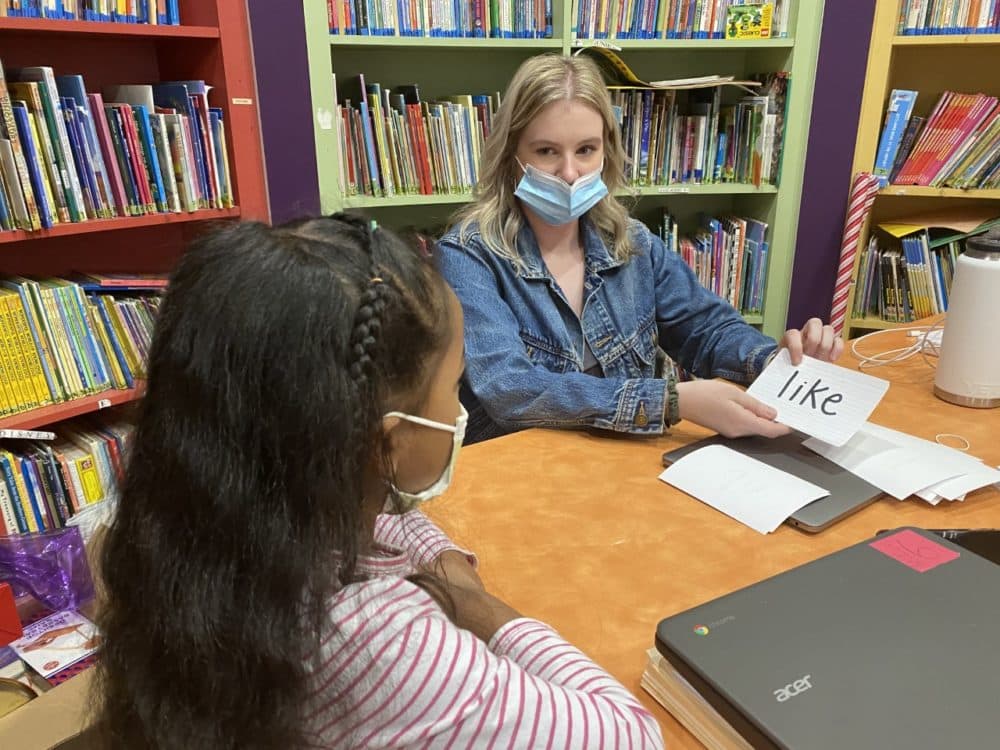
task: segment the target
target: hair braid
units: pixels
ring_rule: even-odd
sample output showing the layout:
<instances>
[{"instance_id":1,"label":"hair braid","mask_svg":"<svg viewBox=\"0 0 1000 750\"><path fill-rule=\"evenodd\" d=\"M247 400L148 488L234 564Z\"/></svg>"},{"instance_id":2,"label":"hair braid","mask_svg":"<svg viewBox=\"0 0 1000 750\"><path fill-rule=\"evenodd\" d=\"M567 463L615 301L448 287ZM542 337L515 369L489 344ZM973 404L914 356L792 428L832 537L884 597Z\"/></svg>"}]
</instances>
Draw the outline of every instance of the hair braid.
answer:
<instances>
[{"instance_id":1,"label":"hair braid","mask_svg":"<svg viewBox=\"0 0 1000 750\"><path fill-rule=\"evenodd\" d=\"M355 315L350 342L350 351L353 359L349 366L349 373L354 382L360 386L366 383L374 367L373 354L378 342L378 338L382 325L381 317L386 305L388 286L381 277L375 255L376 238L374 224L370 225L361 222L353 217L341 214L334 217L363 230L364 236L363 245L369 255L371 263L367 289L362 292L358 309Z\"/></svg>"}]
</instances>

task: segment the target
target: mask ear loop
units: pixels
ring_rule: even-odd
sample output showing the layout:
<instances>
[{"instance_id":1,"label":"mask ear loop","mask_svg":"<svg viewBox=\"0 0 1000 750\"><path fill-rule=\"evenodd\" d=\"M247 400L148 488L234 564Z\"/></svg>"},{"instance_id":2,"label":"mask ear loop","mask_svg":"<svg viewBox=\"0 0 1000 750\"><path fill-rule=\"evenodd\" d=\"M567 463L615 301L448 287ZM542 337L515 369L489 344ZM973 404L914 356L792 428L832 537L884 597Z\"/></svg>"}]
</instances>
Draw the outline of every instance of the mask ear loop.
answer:
<instances>
[{"instance_id":1,"label":"mask ear loop","mask_svg":"<svg viewBox=\"0 0 1000 750\"><path fill-rule=\"evenodd\" d=\"M971 447L971 443L964 437L960 435L949 433L942 433L935 436L935 441L939 444L948 447L953 447L947 445L945 441L941 438L952 438L964 442L964 447L953 448L962 451L968 451Z\"/></svg>"}]
</instances>

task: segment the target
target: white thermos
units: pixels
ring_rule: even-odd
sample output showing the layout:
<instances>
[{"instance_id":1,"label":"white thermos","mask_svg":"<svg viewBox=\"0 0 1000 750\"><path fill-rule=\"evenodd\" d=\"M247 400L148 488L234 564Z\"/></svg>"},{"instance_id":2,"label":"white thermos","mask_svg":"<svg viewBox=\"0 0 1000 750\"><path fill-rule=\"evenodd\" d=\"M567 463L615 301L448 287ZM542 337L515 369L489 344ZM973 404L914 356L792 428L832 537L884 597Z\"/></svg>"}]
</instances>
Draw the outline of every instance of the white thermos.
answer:
<instances>
[{"instance_id":1,"label":"white thermos","mask_svg":"<svg viewBox=\"0 0 1000 750\"><path fill-rule=\"evenodd\" d=\"M1000 229L994 229L987 233L967 240L965 251L957 260L934 385L934 394L947 402L969 407L988 408L1000 406Z\"/></svg>"}]
</instances>

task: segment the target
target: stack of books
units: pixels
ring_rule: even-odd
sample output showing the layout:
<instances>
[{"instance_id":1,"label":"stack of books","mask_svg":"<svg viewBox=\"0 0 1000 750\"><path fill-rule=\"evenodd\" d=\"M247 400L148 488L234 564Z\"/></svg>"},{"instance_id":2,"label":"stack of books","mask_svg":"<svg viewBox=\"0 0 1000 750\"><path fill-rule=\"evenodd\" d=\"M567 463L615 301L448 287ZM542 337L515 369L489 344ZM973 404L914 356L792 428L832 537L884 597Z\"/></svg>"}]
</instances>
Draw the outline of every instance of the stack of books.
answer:
<instances>
[{"instance_id":1,"label":"stack of books","mask_svg":"<svg viewBox=\"0 0 1000 750\"><path fill-rule=\"evenodd\" d=\"M82 275L76 280L11 276L0 278L0 416L14 414L115 388L129 389L145 376L146 362L161 298L157 292L144 288L104 286Z\"/></svg>"},{"instance_id":2,"label":"stack of books","mask_svg":"<svg viewBox=\"0 0 1000 750\"><path fill-rule=\"evenodd\" d=\"M947 91L941 95L928 117L913 115L918 91L896 89L891 92L883 131L880 138L874 170L883 187L887 184L961 188L1000 188L1000 109L997 97L984 94L966 94Z\"/></svg>"},{"instance_id":3,"label":"stack of books","mask_svg":"<svg viewBox=\"0 0 1000 750\"><path fill-rule=\"evenodd\" d=\"M208 85L198 80L106 87L103 94L87 92L81 75L56 75L49 66L4 70L0 66L0 228L31 230L96 219L230 207L234 205L223 110L208 105Z\"/></svg>"},{"instance_id":4,"label":"stack of books","mask_svg":"<svg viewBox=\"0 0 1000 750\"><path fill-rule=\"evenodd\" d=\"M327 0L329 32L335 35L389 36L455 38L520 38L524 39L551 38L553 31L553 6L551 0L484 0L440 3L428 0Z\"/></svg>"},{"instance_id":5,"label":"stack of books","mask_svg":"<svg viewBox=\"0 0 1000 750\"><path fill-rule=\"evenodd\" d=\"M397 195L469 193L478 180L480 156L500 101L500 94L458 95L431 102L422 102L417 84L402 85L392 91L376 83L367 85L362 74L337 96L348 95L337 108L341 159L341 183L347 195L365 195L390 198Z\"/></svg>"},{"instance_id":6,"label":"stack of books","mask_svg":"<svg viewBox=\"0 0 1000 750\"><path fill-rule=\"evenodd\" d=\"M665 209L659 229L659 233L668 250L675 252L692 268L702 285L726 300L743 314L758 314L762 312L768 251L767 224L753 218L732 216L720 217L702 216L702 225L690 236L680 236L677 220Z\"/></svg>"},{"instance_id":7,"label":"stack of books","mask_svg":"<svg viewBox=\"0 0 1000 750\"><path fill-rule=\"evenodd\" d=\"M39 18L59 20L76 20L102 22L161 25L178 25L180 21L179 0L0 0L0 17Z\"/></svg>"},{"instance_id":8,"label":"stack of books","mask_svg":"<svg viewBox=\"0 0 1000 750\"><path fill-rule=\"evenodd\" d=\"M124 476L125 458L134 428L131 418L120 412L62 422L55 428L56 440L7 440L0 442L0 536L35 533L63 528L72 523L72 519L86 509L116 498L120 482Z\"/></svg>"},{"instance_id":9,"label":"stack of books","mask_svg":"<svg viewBox=\"0 0 1000 750\"><path fill-rule=\"evenodd\" d=\"M753 750L752 746L707 702L654 647L647 651L648 660L640 684L655 700L666 708L683 726L709 750Z\"/></svg>"},{"instance_id":10,"label":"stack of books","mask_svg":"<svg viewBox=\"0 0 1000 750\"><path fill-rule=\"evenodd\" d=\"M724 102L723 86L711 85L707 88L679 90L671 89L611 88L612 103L620 117L623 141L628 159L625 166L626 177L633 186L724 183L777 184L779 179L788 84L788 73L780 72L751 77L761 84L760 95L745 96L733 103Z\"/></svg>"},{"instance_id":11,"label":"stack of books","mask_svg":"<svg viewBox=\"0 0 1000 750\"><path fill-rule=\"evenodd\" d=\"M896 34L903 35L974 34L994 34L1000 32L1000 2L995 0L900 0L899 19Z\"/></svg>"},{"instance_id":12,"label":"stack of books","mask_svg":"<svg viewBox=\"0 0 1000 750\"><path fill-rule=\"evenodd\" d=\"M790 0L683 0L574 0L573 16L573 31L577 39L711 39L788 37Z\"/></svg>"}]
</instances>

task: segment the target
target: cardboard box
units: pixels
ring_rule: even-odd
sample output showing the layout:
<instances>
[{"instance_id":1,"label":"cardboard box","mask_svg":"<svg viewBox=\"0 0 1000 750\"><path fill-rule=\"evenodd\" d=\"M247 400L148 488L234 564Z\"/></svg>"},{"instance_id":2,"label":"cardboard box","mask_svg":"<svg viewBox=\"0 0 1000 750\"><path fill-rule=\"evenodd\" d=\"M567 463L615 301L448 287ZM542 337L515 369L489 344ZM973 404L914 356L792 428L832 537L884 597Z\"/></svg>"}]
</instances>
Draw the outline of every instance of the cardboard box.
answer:
<instances>
[{"instance_id":1,"label":"cardboard box","mask_svg":"<svg viewBox=\"0 0 1000 750\"><path fill-rule=\"evenodd\" d=\"M48 750L59 745L64 741L78 739L91 722L90 701L90 687L94 669L89 669L55 687L0 719L0 747L12 750Z\"/></svg>"}]
</instances>

